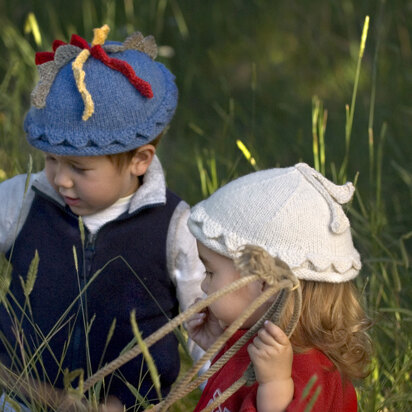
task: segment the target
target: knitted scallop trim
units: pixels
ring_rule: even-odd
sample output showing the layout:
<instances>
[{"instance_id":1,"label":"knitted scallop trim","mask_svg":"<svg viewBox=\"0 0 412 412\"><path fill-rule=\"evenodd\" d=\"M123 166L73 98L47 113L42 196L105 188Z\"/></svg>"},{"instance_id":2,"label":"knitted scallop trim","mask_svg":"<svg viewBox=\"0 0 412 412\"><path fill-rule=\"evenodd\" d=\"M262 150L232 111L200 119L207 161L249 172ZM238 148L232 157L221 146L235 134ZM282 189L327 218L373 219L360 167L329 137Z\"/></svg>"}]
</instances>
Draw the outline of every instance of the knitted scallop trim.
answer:
<instances>
[{"instance_id":1,"label":"knitted scallop trim","mask_svg":"<svg viewBox=\"0 0 412 412\"><path fill-rule=\"evenodd\" d=\"M351 257L343 257L335 256L327 257L321 255L293 250L282 251L276 250L263 244L255 244L262 247L274 257L279 258L290 266L297 277L316 280L321 280L326 281L325 276L319 276L322 272L329 275L337 272L342 281L355 277L361 268L360 254L354 249ZM205 211L201 205L193 207L188 224L192 232L196 238L207 246L219 253L234 258L237 252L240 247L251 243L250 239L244 239L239 236L229 236L218 222L214 221Z\"/></svg>"},{"instance_id":2,"label":"knitted scallop trim","mask_svg":"<svg viewBox=\"0 0 412 412\"><path fill-rule=\"evenodd\" d=\"M155 138L168 124L173 114L175 109L174 105L171 106L166 103L171 101L170 95L177 93L174 83L174 76L165 67L162 63L157 62L158 66L165 77L165 83L164 99L153 114L157 118L155 123L150 116L144 123L130 125L120 130L116 131L116 141L113 140L113 130L100 130L100 134L97 130L91 135L76 135L67 137L54 129L48 130L45 124L37 126L35 122L29 122L31 113L29 112L25 122L30 141L39 143L31 143L37 147L44 146L47 140L49 146L53 148L54 153L57 145L64 145L67 152L67 147L72 147L75 149L83 148L90 145L91 143L96 145L96 150L101 149L106 143L108 148L118 146L124 147L136 138L140 136L151 139ZM69 46L61 46L58 50L63 48ZM92 147L89 152L93 152Z\"/></svg>"}]
</instances>

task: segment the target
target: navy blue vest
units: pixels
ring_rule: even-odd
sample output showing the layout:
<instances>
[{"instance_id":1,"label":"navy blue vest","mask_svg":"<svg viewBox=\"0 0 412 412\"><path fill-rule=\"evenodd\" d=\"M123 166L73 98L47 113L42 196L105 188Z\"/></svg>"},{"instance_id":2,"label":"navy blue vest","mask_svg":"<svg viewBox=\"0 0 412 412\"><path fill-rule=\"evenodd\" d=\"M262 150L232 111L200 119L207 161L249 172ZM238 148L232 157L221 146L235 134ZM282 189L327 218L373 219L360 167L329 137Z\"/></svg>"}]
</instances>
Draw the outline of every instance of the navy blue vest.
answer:
<instances>
[{"instance_id":1,"label":"navy blue vest","mask_svg":"<svg viewBox=\"0 0 412 412\"><path fill-rule=\"evenodd\" d=\"M84 247L81 242L78 218L67 208L63 208L40 193L36 193L30 212L12 248L7 254L13 264L13 276L11 291L28 316L32 311L34 324L25 317L23 327L28 352L33 354L36 348L41 348L40 353L44 369L36 363L39 375L45 381L62 388L62 370L83 368L86 377L117 357L133 338L130 320L130 312L135 309L138 326L143 336L147 337L177 314L178 306L175 289L166 268L166 241L170 219L180 199L168 190L166 205L154 205L142 208L131 215L125 214L103 226L93 238L86 232ZM105 381L107 392L117 396L129 407L135 405L135 398L123 382L123 378L137 388L141 395L150 399L157 398L145 364L140 356L125 365ZM149 349L160 374L163 396L168 393L178 374L180 365L177 340L173 332ZM30 311L25 303L19 275L25 279L36 249L40 258L36 282L30 297ZM0 327L9 342L14 346L15 340L8 313L0 307ZM114 320L116 326L112 337L107 344L107 336ZM14 303L17 318L21 319L21 312ZM14 359L14 366L18 367L20 360ZM80 291L88 285L84 293L79 297ZM77 254L77 269L75 262L74 254ZM49 343L44 346L44 336Z\"/></svg>"}]
</instances>

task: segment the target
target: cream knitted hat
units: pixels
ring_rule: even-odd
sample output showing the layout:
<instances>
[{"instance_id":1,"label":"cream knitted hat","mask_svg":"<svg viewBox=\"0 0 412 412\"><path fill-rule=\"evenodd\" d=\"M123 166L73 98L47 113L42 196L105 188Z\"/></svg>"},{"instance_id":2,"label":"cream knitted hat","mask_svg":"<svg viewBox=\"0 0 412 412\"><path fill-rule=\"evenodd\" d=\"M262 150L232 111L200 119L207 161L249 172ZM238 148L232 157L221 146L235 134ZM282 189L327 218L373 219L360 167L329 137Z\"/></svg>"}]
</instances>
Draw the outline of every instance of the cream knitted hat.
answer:
<instances>
[{"instance_id":1,"label":"cream knitted hat","mask_svg":"<svg viewBox=\"0 0 412 412\"><path fill-rule=\"evenodd\" d=\"M349 182L341 186L336 185L305 163L299 163L292 167L263 170L239 178L222 187L209 197L193 207L188 222L189 230L202 244L218 253L233 259L241 246L248 245L260 246L273 256L279 258L289 265L294 274L300 279L338 283L347 281L357 276L361 267L360 255L353 245L350 229L350 223L341 206L352 198L355 187Z\"/></svg>"}]
</instances>

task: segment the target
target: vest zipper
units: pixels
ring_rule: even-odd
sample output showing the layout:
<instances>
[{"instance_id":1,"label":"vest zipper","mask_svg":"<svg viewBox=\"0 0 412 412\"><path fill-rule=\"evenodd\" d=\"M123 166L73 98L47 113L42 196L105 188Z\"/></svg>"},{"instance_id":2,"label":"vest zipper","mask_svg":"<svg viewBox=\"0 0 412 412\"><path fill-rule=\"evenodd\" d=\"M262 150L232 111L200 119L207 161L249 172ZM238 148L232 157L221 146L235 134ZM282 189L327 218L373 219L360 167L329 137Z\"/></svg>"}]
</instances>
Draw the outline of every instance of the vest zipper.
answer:
<instances>
[{"instance_id":1,"label":"vest zipper","mask_svg":"<svg viewBox=\"0 0 412 412\"><path fill-rule=\"evenodd\" d=\"M84 291L81 295L78 304L81 319L77 320L73 336L73 347L72 370L76 369L85 364L85 360L87 348L87 338L85 330L87 330L89 319L87 299L87 291ZM97 232L93 234L89 232L86 237L86 240L83 248L82 271L79 275L79 293L84 290L85 287L91 276L92 262L95 250L95 243L97 236Z\"/></svg>"}]
</instances>

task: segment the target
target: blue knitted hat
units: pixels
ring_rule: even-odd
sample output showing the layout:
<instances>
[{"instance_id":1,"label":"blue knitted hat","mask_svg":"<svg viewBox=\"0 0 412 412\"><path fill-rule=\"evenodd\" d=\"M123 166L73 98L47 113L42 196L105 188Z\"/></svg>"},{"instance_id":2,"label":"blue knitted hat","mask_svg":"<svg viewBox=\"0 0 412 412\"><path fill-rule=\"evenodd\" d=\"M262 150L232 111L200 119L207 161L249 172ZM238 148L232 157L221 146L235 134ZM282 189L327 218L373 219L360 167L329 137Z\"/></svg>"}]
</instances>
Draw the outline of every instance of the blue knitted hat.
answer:
<instances>
[{"instance_id":1,"label":"blue knitted hat","mask_svg":"<svg viewBox=\"0 0 412 412\"><path fill-rule=\"evenodd\" d=\"M121 153L134 149L150 142L161 133L173 117L176 108L178 94L173 75L164 65L153 60L157 54L157 48L153 36L144 37L138 32L133 34L122 43L105 41L109 29L106 25L99 29L95 29L95 35L91 46L77 35L73 35L69 45L58 40L53 43L53 52L36 53L36 61L39 71L39 82L32 93L32 105L24 121L24 127L30 144L40 150L60 155L90 156Z\"/></svg>"}]
</instances>

